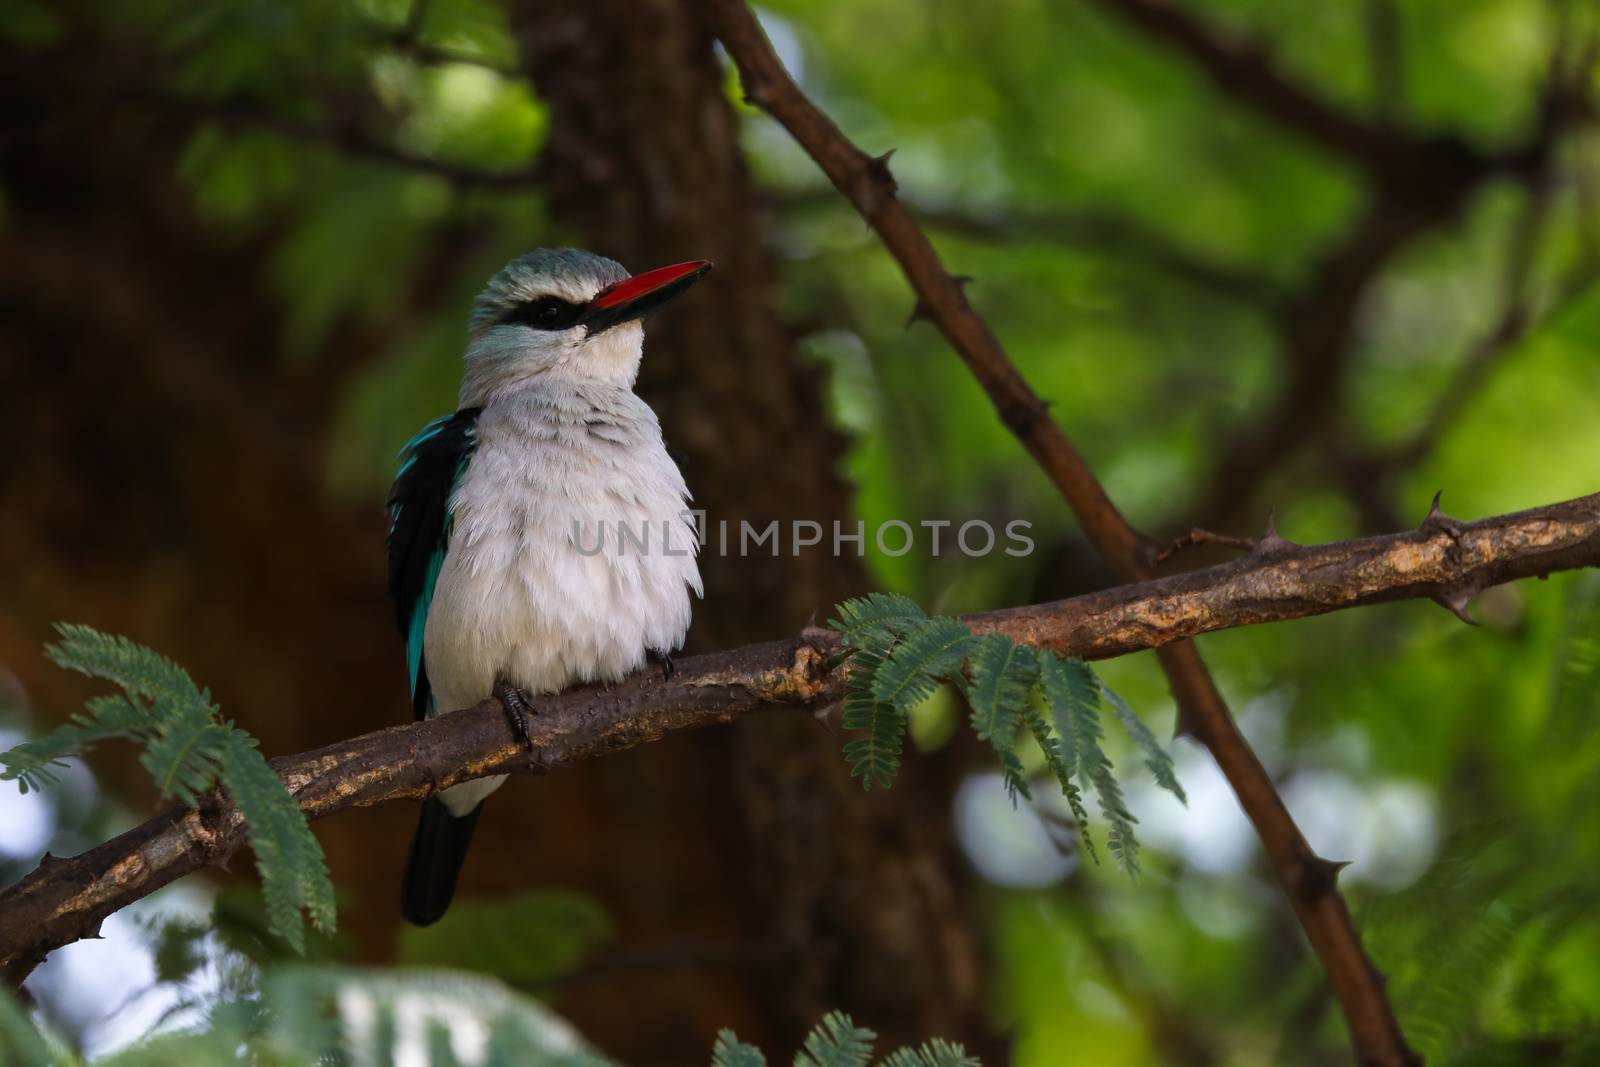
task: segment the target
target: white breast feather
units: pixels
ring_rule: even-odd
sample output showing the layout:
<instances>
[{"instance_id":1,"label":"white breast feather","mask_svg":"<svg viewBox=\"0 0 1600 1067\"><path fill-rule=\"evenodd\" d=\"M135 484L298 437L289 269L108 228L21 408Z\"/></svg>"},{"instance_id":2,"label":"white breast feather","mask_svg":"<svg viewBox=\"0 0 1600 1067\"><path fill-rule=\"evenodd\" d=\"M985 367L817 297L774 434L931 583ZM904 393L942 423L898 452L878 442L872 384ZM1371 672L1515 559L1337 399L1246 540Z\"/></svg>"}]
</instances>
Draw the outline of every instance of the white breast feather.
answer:
<instances>
[{"instance_id":1,"label":"white breast feather","mask_svg":"<svg viewBox=\"0 0 1600 1067\"><path fill-rule=\"evenodd\" d=\"M658 423L651 409L624 387L553 383L495 397L478 418L476 450L453 498L453 532L429 611L424 640L425 667L438 713L468 707L490 695L498 675L535 697L587 681L616 681L644 665L646 651L679 649L690 622L690 592L701 594L687 487L662 442ZM442 794L449 808L460 813L474 806L502 780L497 777L464 784ZM618 524L648 532L648 551L618 550ZM604 550L586 556L574 535L575 523L584 549L592 553L603 528ZM672 555L661 545L664 528L670 533Z\"/></svg>"}]
</instances>

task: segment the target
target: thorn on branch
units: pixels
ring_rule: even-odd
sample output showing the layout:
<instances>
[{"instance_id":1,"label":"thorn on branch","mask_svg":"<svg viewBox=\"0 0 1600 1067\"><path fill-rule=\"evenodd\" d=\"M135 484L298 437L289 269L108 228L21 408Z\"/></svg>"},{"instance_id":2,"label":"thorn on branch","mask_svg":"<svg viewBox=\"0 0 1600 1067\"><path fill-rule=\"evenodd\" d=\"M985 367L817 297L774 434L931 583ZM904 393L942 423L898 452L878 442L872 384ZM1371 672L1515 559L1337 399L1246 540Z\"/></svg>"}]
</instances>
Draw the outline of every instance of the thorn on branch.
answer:
<instances>
[{"instance_id":1,"label":"thorn on branch","mask_svg":"<svg viewBox=\"0 0 1600 1067\"><path fill-rule=\"evenodd\" d=\"M1325 859L1314 854L1307 857L1302 863L1296 879L1295 891L1309 898L1317 898L1334 891L1340 873L1351 861L1337 861Z\"/></svg>"},{"instance_id":2,"label":"thorn on branch","mask_svg":"<svg viewBox=\"0 0 1600 1067\"><path fill-rule=\"evenodd\" d=\"M867 165L867 171L872 180L882 186L887 187L882 191L887 195L893 195L897 192L898 186L889 168L889 161L897 150L892 148L883 153L870 159Z\"/></svg>"},{"instance_id":3,"label":"thorn on branch","mask_svg":"<svg viewBox=\"0 0 1600 1067\"><path fill-rule=\"evenodd\" d=\"M1298 544L1282 537L1278 534L1275 524L1275 510L1271 510L1268 515L1265 529L1261 537L1254 545L1253 554L1267 558L1282 555L1302 547Z\"/></svg>"},{"instance_id":4,"label":"thorn on branch","mask_svg":"<svg viewBox=\"0 0 1600 1067\"><path fill-rule=\"evenodd\" d=\"M1462 622L1470 626L1476 626L1480 624L1468 613L1467 608L1471 601L1474 591L1469 588L1458 588L1434 595L1431 599L1442 607L1449 611Z\"/></svg>"},{"instance_id":5,"label":"thorn on branch","mask_svg":"<svg viewBox=\"0 0 1600 1067\"><path fill-rule=\"evenodd\" d=\"M1442 489L1435 493L1428 512L1418 529L1427 533L1444 532L1454 540L1458 540L1466 529L1462 522L1444 513L1441 508Z\"/></svg>"},{"instance_id":6,"label":"thorn on branch","mask_svg":"<svg viewBox=\"0 0 1600 1067\"><path fill-rule=\"evenodd\" d=\"M856 204L865 221L870 225L874 224L885 207L894 200L898 186L889 169L888 162L895 150L891 149L880 156L866 158L862 169L849 184L849 196ZM846 189L842 183L839 188Z\"/></svg>"}]
</instances>

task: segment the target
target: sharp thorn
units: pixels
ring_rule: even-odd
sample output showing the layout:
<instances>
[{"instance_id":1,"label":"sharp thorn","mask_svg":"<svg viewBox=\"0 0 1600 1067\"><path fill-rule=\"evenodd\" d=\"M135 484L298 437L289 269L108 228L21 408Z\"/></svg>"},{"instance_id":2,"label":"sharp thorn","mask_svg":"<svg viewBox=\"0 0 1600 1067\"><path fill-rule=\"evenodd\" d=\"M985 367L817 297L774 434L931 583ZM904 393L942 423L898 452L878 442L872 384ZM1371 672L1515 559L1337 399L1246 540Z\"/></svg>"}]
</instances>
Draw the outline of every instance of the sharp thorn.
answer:
<instances>
[{"instance_id":1,"label":"sharp thorn","mask_svg":"<svg viewBox=\"0 0 1600 1067\"><path fill-rule=\"evenodd\" d=\"M1461 621L1470 626L1476 626L1480 624L1466 611L1473 594L1468 590L1457 590L1433 596L1433 600L1452 614Z\"/></svg>"},{"instance_id":2,"label":"sharp thorn","mask_svg":"<svg viewBox=\"0 0 1600 1067\"><path fill-rule=\"evenodd\" d=\"M867 165L868 172L873 180L887 185L891 193L897 189L897 183L892 174L889 167L889 161L894 154L896 150L892 148L881 154L870 159Z\"/></svg>"},{"instance_id":3,"label":"sharp thorn","mask_svg":"<svg viewBox=\"0 0 1600 1067\"><path fill-rule=\"evenodd\" d=\"M908 329L919 321L932 321L930 311L927 304L919 298L916 302L906 321L905 328Z\"/></svg>"},{"instance_id":4,"label":"sharp thorn","mask_svg":"<svg viewBox=\"0 0 1600 1067\"><path fill-rule=\"evenodd\" d=\"M1464 531L1464 523L1444 513L1441 507L1442 489L1434 494L1427 514L1419 527L1422 531L1430 533L1437 531L1446 533L1453 539L1458 539Z\"/></svg>"},{"instance_id":5,"label":"sharp thorn","mask_svg":"<svg viewBox=\"0 0 1600 1067\"><path fill-rule=\"evenodd\" d=\"M1300 891L1313 896L1320 896L1334 889L1340 872L1349 865L1349 861L1335 861L1312 855L1303 861L1298 877Z\"/></svg>"},{"instance_id":6,"label":"sharp thorn","mask_svg":"<svg viewBox=\"0 0 1600 1067\"><path fill-rule=\"evenodd\" d=\"M1254 554L1268 557L1285 553L1299 547L1297 544L1280 536L1277 531L1275 523L1275 510L1269 510L1264 532L1253 550Z\"/></svg>"},{"instance_id":7,"label":"sharp thorn","mask_svg":"<svg viewBox=\"0 0 1600 1067\"><path fill-rule=\"evenodd\" d=\"M1173 734L1173 740L1185 738L1201 744L1199 736L1194 727L1192 717L1180 706L1175 719Z\"/></svg>"}]
</instances>

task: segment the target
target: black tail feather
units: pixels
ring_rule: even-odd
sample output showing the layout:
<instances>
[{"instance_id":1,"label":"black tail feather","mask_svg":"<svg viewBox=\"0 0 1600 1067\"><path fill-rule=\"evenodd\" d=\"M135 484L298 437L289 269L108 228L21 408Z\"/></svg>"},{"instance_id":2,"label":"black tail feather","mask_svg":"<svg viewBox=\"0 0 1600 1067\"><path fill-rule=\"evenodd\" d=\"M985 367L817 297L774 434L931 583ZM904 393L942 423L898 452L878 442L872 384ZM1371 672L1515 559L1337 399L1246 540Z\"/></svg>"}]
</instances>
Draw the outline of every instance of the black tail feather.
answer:
<instances>
[{"instance_id":1,"label":"black tail feather","mask_svg":"<svg viewBox=\"0 0 1600 1067\"><path fill-rule=\"evenodd\" d=\"M481 804L463 817L454 817L437 797L428 797L423 803L417 827L410 848L402 885L402 913L409 922L419 926L429 925L443 916L448 908L482 808Z\"/></svg>"}]
</instances>

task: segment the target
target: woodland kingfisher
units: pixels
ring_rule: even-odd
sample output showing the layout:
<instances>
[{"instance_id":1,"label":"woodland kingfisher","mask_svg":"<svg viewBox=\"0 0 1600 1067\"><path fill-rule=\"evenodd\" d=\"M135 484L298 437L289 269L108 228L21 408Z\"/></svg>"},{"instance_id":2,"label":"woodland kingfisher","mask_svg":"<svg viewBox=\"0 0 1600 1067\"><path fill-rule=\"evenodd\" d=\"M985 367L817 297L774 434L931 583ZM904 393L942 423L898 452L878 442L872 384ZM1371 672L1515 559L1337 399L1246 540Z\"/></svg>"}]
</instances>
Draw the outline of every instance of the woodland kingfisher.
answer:
<instances>
[{"instance_id":1,"label":"woodland kingfisher","mask_svg":"<svg viewBox=\"0 0 1600 1067\"><path fill-rule=\"evenodd\" d=\"M388 581L406 651L414 716L422 718L464 709L494 694L524 740L535 698L581 683L617 681L656 658L668 670L690 624L692 595L701 595L696 536L685 480L665 447L656 414L633 391L643 354L643 318L686 290L712 267L706 260L682 263L634 276L613 260L576 249L542 250L514 259L491 279L473 306L457 411L427 425L405 445L389 501ZM484 798L503 782L504 775L463 782L424 800L403 877L402 910L407 920L424 926L441 918L449 905Z\"/></svg>"}]
</instances>

